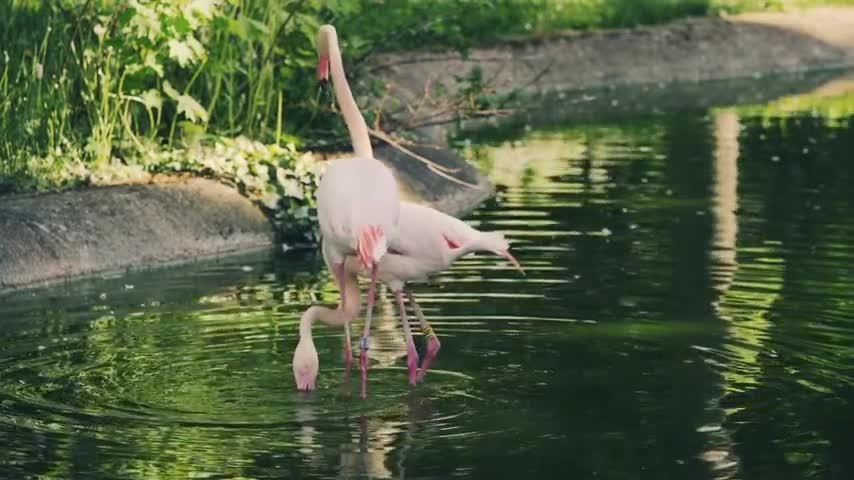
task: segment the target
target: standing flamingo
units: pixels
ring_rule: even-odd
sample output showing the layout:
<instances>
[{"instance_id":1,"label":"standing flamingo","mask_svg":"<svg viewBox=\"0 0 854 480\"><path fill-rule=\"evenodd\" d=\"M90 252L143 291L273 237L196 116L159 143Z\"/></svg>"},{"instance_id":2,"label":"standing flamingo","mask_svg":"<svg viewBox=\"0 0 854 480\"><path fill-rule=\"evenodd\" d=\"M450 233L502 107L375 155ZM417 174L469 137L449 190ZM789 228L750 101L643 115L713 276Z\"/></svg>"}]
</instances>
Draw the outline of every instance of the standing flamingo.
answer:
<instances>
[{"instance_id":1,"label":"standing flamingo","mask_svg":"<svg viewBox=\"0 0 854 480\"><path fill-rule=\"evenodd\" d=\"M427 337L428 345L426 355L418 372L418 355L408 322L403 296L405 282L425 280L429 276L449 268L453 262L465 255L478 251L488 251L506 258L511 264L524 273L520 264L509 251L509 243L501 232L481 232L456 218L429 207L403 201L400 205L400 220L398 237L391 242L388 253L380 260L378 278L393 291L400 311L402 325L407 345L407 363L410 385L423 380L427 370L437 355L441 345L411 292L407 292L407 296L419 321L423 334ZM365 274L364 267L353 257L347 257L344 268L348 274ZM349 326L345 323L345 336L349 345Z\"/></svg>"},{"instance_id":2,"label":"standing flamingo","mask_svg":"<svg viewBox=\"0 0 854 480\"><path fill-rule=\"evenodd\" d=\"M364 330L360 343L360 365L364 395L367 378L367 353L377 277L377 262L386 254L388 243L397 236L399 213L399 197L397 184L391 172L380 162L374 158L366 124L354 100L346 79L335 28L325 24L318 33L318 78L327 81L331 69L333 88L354 147L355 157L330 162L316 192L319 225L328 258L342 295L343 310L346 310L347 297L344 282L344 261L346 256L356 253L361 263L371 273Z\"/></svg>"},{"instance_id":3,"label":"standing flamingo","mask_svg":"<svg viewBox=\"0 0 854 480\"><path fill-rule=\"evenodd\" d=\"M521 266L509 251L509 243L500 232L480 232L462 221L431 208L407 202L401 202L400 207L401 214L399 235L390 245L388 253L379 261L377 278L387 284L394 292L400 311L402 324L407 345L407 362L410 385L423 380L427 370L440 349L440 343L411 292L407 292L407 296L419 320L422 332L428 339L427 353L418 372L418 356L407 317L403 297L404 283L426 279L431 275L446 269L456 260L469 253L480 251L488 251L504 257L522 272ZM314 390L319 367L318 357L312 338L312 324L316 319L333 326L344 326L346 333L345 349L350 345L349 321L356 317L361 307L361 300L357 278L357 274L366 274L366 268L357 257L347 256L340 278L342 287L341 293L342 301L335 310L319 306L311 306L302 316L300 322L300 340L294 354L293 367L297 387L301 390ZM324 242L322 250L326 261L330 251Z\"/></svg>"}]
</instances>

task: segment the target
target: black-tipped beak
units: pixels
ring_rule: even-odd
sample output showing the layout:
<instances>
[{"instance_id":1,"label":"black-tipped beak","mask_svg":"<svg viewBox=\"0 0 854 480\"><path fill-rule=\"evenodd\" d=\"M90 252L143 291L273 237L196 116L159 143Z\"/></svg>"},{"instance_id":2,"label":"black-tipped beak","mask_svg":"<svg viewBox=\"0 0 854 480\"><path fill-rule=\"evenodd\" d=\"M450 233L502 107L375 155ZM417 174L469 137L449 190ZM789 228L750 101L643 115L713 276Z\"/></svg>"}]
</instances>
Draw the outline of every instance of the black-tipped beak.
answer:
<instances>
[{"instance_id":1,"label":"black-tipped beak","mask_svg":"<svg viewBox=\"0 0 854 480\"><path fill-rule=\"evenodd\" d=\"M526 275L525 271L521 265L513 255L507 250L498 253L504 258L524 276Z\"/></svg>"}]
</instances>

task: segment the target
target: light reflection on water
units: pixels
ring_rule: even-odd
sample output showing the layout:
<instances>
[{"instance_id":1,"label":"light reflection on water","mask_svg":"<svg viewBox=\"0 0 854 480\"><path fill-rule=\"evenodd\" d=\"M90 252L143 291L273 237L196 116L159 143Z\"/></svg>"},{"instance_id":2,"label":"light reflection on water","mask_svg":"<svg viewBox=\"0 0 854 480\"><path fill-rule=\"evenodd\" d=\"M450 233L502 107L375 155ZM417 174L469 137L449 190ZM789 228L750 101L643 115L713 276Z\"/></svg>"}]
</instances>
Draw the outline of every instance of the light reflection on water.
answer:
<instances>
[{"instance_id":1,"label":"light reflection on water","mask_svg":"<svg viewBox=\"0 0 854 480\"><path fill-rule=\"evenodd\" d=\"M634 478L848 478L854 470L850 456L854 381L852 167L854 132L849 117L822 110L803 115L783 101L764 110L750 106L540 128L482 143L470 152L499 185L499 195L470 216L472 225L509 232L527 277L488 255L468 257L416 291L444 346L424 385L411 390L406 384L404 343L390 296L379 301L368 400L358 399L358 383L343 370L341 332L319 327L314 330L322 367L317 392L297 394L289 368L301 312L313 302L335 303L337 294L316 253L259 254L3 296L0 316L0 438L8 448L0 462L1 477L262 478L415 478L547 476Z\"/></svg>"}]
</instances>

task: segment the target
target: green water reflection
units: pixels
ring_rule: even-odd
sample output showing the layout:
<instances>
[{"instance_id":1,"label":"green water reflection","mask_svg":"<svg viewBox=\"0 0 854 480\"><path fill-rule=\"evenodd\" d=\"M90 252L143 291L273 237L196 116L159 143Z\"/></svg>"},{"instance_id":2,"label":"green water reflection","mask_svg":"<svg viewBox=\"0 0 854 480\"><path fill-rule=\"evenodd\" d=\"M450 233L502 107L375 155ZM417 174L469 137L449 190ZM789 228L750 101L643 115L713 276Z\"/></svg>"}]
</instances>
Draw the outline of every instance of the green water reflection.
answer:
<instances>
[{"instance_id":1,"label":"green water reflection","mask_svg":"<svg viewBox=\"0 0 854 480\"><path fill-rule=\"evenodd\" d=\"M767 478L849 478L853 474L854 376L854 188L854 129L849 111L831 101L849 102L847 94L834 92L764 105L744 105L538 127L480 143L468 151L499 185L499 195L472 215L470 221L481 228L507 230L528 275L524 278L488 256L470 257L416 290L444 345L428 383L413 390L406 385L404 343L390 298L380 301L369 399L363 401L342 368L340 332L318 327L315 337L322 365L318 391L305 396L294 391L290 363L299 313L314 301L336 302L337 294L315 252L250 255L180 268L86 281L0 297L0 438L5 446L0 476L11 478L488 478Z\"/></svg>"}]
</instances>

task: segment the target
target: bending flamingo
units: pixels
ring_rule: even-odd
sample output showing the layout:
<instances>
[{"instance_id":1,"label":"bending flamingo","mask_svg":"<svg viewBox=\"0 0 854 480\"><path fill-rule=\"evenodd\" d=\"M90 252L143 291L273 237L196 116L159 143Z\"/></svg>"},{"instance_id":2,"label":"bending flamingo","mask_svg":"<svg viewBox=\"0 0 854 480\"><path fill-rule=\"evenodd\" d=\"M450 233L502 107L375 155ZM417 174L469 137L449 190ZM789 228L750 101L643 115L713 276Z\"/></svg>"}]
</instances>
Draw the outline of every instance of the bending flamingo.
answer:
<instances>
[{"instance_id":1,"label":"bending flamingo","mask_svg":"<svg viewBox=\"0 0 854 480\"><path fill-rule=\"evenodd\" d=\"M360 365L364 395L367 376L367 356L377 274L377 263L386 253L389 241L397 236L399 213L399 197L397 184L391 172L380 162L374 158L365 122L354 100L346 79L335 29L330 24L320 28L318 36L318 78L327 81L331 70L333 88L354 147L355 157L331 162L320 182L317 193L318 220L327 256L342 294L342 308L346 311L347 299L345 286L344 261L346 256L356 254L362 264L371 273L364 330L360 343Z\"/></svg>"},{"instance_id":2,"label":"bending flamingo","mask_svg":"<svg viewBox=\"0 0 854 480\"><path fill-rule=\"evenodd\" d=\"M426 355L418 372L418 356L407 317L403 297L404 287L407 282L424 280L431 275L447 269L459 258L477 251L488 251L506 258L511 264L524 273L520 264L509 251L509 243L501 232L482 232L473 228L461 220L428 207L403 201L400 205L400 220L398 237L392 241L387 254L380 260L378 278L393 291L400 311L402 325L407 345L407 363L410 385L423 380L427 370L437 355L441 345L411 292L407 292L407 296L419 321L423 335L427 337L428 345ZM354 257L348 257L344 267L348 274L365 274L364 268ZM349 325L344 323L346 341L349 345Z\"/></svg>"},{"instance_id":3,"label":"bending flamingo","mask_svg":"<svg viewBox=\"0 0 854 480\"><path fill-rule=\"evenodd\" d=\"M348 300L346 306L341 302L336 310L321 306L311 306L301 316L299 328L300 340L294 352L293 365L294 378L298 389L306 391L314 390L319 369L319 360L312 336L312 326L315 320L319 320L331 326L347 326L349 321L357 316L361 307L361 301L357 278L354 273L345 272L340 276L341 295L342 301L346 296Z\"/></svg>"}]
</instances>

